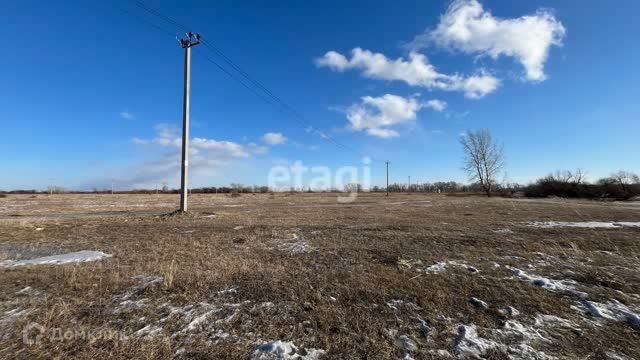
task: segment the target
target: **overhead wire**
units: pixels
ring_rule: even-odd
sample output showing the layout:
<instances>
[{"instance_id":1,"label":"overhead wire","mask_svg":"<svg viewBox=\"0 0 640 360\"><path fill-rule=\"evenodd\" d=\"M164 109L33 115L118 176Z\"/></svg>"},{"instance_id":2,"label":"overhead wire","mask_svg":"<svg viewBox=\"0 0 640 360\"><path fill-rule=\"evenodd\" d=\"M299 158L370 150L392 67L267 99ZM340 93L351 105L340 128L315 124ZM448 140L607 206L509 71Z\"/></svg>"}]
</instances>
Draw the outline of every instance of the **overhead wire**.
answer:
<instances>
[{"instance_id":1,"label":"overhead wire","mask_svg":"<svg viewBox=\"0 0 640 360\"><path fill-rule=\"evenodd\" d=\"M267 103L273 106L280 112L284 114L289 114L292 119L305 127L305 131L316 133L323 139L348 150L354 152L363 157L366 157L361 152L348 145L342 143L337 140L323 131L316 128L309 122L294 108L272 92L270 89L247 73L221 50L205 38L203 36L200 41L210 52L217 56L246 80L244 81L206 54L199 54L204 58L256 96ZM187 32L191 32L190 28L144 3L142 0L130 0L141 9L173 26ZM147 21L146 23L163 32L168 33L165 29ZM132 14L130 14L139 20L144 20ZM375 160L368 156L372 161L383 162L379 160Z\"/></svg>"}]
</instances>

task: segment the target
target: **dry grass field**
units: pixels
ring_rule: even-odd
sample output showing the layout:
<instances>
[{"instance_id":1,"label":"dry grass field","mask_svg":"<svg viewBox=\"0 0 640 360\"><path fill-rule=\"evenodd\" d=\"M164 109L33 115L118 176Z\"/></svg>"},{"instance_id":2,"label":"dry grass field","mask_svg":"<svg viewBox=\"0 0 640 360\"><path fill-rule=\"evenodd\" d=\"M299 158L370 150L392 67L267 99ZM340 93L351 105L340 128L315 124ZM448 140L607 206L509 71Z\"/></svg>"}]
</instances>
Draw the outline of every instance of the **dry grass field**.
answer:
<instances>
[{"instance_id":1,"label":"dry grass field","mask_svg":"<svg viewBox=\"0 0 640 360\"><path fill-rule=\"evenodd\" d=\"M193 195L190 214L170 215L178 203L178 195L11 195L0 200L0 358L102 358L313 359L441 359L452 358L527 359L632 359L640 357L640 210L638 203L511 199L408 194L363 194L353 203L339 204L335 194L251 194L233 198L225 195ZM74 260L81 250L86 262L50 263ZM72 253L63 258L46 257Z\"/></svg>"}]
</instances>

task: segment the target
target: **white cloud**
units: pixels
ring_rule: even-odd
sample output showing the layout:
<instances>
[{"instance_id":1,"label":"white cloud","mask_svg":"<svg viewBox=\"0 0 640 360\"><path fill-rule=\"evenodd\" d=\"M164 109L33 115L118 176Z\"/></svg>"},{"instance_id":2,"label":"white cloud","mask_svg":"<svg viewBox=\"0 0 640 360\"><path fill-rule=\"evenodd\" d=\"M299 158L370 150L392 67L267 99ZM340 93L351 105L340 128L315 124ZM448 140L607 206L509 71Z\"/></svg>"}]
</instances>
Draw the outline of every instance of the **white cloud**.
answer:
<instances>
[{"instance_id":1,"label":"white cloud","mask_svg":"<svg viewBox=\"0 0 640 360\"><path fill-rule=\"evenodd\" d=\"M350 59L334 51L330 51L320 58L316 59L316 65L320 67L327 67L334 71L342 72L351 69L357 69L362 71L362 75L370 79L403 81L409 85L449 91L463 91L468 98L480 98L496 90L500 83L498 79L484 71L466 77L457 74L451 75L439 73L429 61L425 55L415 52L411 52L408 59L400 58L393 60L380 53L376 53L358 48L353 48Z\"/></svg>"},{"instance_id":2,"label":"white cloud","mask_svg":"<svg viewBox=\"0 0 640 360\"><path fill-rule=\"evenodd\" d=\"M133 137L132 142L138 145L154 148L165 149L154 157L132 167L120 182L122 186L133 188L152 188L165 180L174 186L179 180L181 161L181 134L178 128L164 124L154 126L155 137L147 139ZM242 161L249 160L254 156L268 152L268 147L253 143L243 144L230 141L209 139L200 137L190 139L189 154L189 170L195 179L208 179L213 176L219 176L223 174L224 170L236 166Z\"/></svg>"},{"instance_id":3,"label":"white cloud","mask_svg":"<svg viewBox=\"0 0 640 360\"><path fill-rule=\"evenodd\" d=\"M446 109L447 105L447 103L446 102L441 100L434 99L426 102L424 106L432 109L436 111L441 112Z\"/></svg>"},{"instance_id":4,"label":"white cloud","mask_svg":"<svg viewBox=\"0 0 640 360\"><path fill-rule=\"evenodd\" d=\"M398 137L399 135L400 134L396 131L391 129L377 128L370 128L365 131L369 134L369 135L381 138L387 138Z\"/></svg>"},{"instance_id":5,"label":"white cloud","mask_svg":"<svg viewBox=\"0 0 640 360\"><path fill-rule=\"evenodd\" d=\"M124 119L129 120L135 119L135 116L131 113L127 111L123 111L119 113L120 117Z\"/></svg>"},{"instance_id":6,"label":"white cloud","mask_svg":"<svg viewBox=\"0 0 640 360\"><path fill-rule=\"evenodd\" d=\"M190 154L194 155L210 157L221 159L236 158L246 158L253 154L262 154L268 151L267 147L257 145L253 143L245 145L229 141L209 139L205 138L196 137L191 139L189 148ZM171 147L180 150L182 145L182 140L178 129L174 127L164 124L155 125L156 137L149 139L132 138L132 140L135 144L144 145L158 145L164 147Z\"/></svg>"},{"instance_id":7,"label":"white cloud","mask_svg":"<svg viewBox=\"0 0 640 360\"><path fill-rule=\"evenodd\" d=\"M262 137L263 142L270 145L276 145L286 143L287 139L282 133L278 133L270 132L269 133L265 133Z\"/></svg>"},{"instance_id":8,"label":"white cloud","mask_svg":"<svg viewBox=\"0 0 640 360\"><path fill-rule=\"evenodd\" d=\"M561 24L549 10L539 10L534 14L508 19L503 19L495 17L476 0L455 0L443 16L435 29L424 33L416 37L409 47L415 50L433 44L444 48L461 50L466 53L488 56L494 59L503 56L513 57L521 63L525 70L526 79L532 81L543 81L546 77L544 70L544 65L548 57L550 47L554 45L561 46L566 33L565 27ZM483 87L487 84L476 84Z\"/></svg>"},{"instance_id":9,"label":"white cloud","mask_svg":"<svg viewBox=\"0 0 640 360\"><path fill-rule=\"evenodd\" d=\"M447 105L444 101L436 100L432 100L425 102L421 102L415 97L405 98L400 96L389 94L378 97L374 97L368 96L362 97L360 103L356 103L347 108L346 113L350 129L357 131L365 131L369 135L381 138L390 138L399 136L398 131L390 128L396 125L410 123L416 120L418 111L426 107L439 111Z\"/></svg>"}]
</instances>

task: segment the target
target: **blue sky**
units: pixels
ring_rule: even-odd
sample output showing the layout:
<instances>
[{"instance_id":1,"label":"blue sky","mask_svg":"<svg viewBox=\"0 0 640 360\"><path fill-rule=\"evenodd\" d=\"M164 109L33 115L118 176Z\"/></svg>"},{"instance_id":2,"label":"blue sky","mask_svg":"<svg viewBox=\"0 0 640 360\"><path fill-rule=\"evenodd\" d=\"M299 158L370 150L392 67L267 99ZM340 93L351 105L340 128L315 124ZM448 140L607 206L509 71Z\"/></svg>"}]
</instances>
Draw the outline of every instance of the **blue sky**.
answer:
<instances>
[{"instance_id":1,"label":"blue sky","mask_svg":"<svg viewBox=\"0 0 640 360\"><path fill-rule=\"evenodd\" d=\"M147 4L198 32L300 113L314 128L358 151L338 147L258 98L205 59L202 53L219 60L202 45L193 49L192 92L193 185L265 184L272 166L300 161L309 166L361 166L363 153L375 160L371 165L374 184L383 184L385 159L391 161L391 181L426 181L467 179L460 169L462 156L458 138L463 131L487 127L506 148L508 178L525 182L555 170L584 168L594 179L619 169L640 172L638 138L640 132L638 92L640 53L637 45L640 26L636 18L640 5L637 1L621 1L610 7L595 1L457 1L399 1L392 6L382 1L277 2L197 1L179 2L147 0ZM0 189L43 188L52 183L83 189L108 186L114 178L118 188L152 187L164 180L176 186L178 177L176 139L181 122L183 52L170 34L183 34L179 29L149 15L132 1L94 2L24 1L0 4L3 20L0 29L7 39L0 61L0 117L3 130ZM140 17L166 28L170 35L141 22Z\"/></svg>"}]
</instances>

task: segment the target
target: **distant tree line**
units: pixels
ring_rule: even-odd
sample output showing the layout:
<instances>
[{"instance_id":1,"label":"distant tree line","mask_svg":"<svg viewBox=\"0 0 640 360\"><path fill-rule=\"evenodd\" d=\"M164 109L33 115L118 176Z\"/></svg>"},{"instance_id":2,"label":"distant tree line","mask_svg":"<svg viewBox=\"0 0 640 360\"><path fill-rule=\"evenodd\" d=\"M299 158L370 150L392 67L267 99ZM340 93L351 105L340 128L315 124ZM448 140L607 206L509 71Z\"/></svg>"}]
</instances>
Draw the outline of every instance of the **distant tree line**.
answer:
<instances>
[{"instance_id":1,"label":"distant tree line","mask_svg":"<svg viewBox=\"0 0 640 360\"><path fill-rule=\"evenodd\" d=\"M587 182L585 172L579 169L575 171L557 171L538 180L533 184L526 187L524 194L528 197L545 197L554 196L568 198L605 199L627 200L640 195L640 178L638 175L628 171L619 171L607 177L598 180L593 183Z\"/></svg>"}]
</instances>

